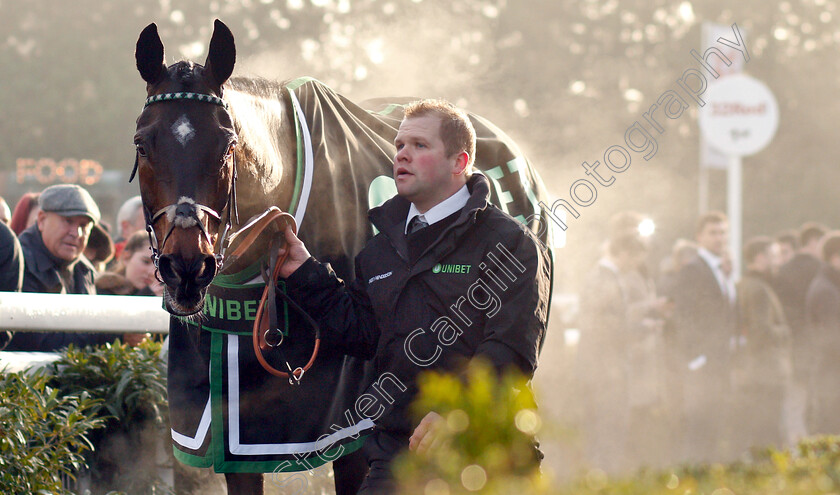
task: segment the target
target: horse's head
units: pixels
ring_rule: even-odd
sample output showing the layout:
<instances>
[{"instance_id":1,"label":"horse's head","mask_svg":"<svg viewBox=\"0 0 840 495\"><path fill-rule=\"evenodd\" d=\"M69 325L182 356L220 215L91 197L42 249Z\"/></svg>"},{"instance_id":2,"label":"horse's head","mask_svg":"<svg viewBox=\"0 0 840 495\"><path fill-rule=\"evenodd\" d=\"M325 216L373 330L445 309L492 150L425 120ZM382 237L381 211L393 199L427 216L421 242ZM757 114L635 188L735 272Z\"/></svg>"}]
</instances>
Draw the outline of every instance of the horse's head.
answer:
<instances>
[{"instance_id":1,"label":"horse's head","mask_svg":"<svg viewBox=\"0 0 840 495\"><path fill-rule=\"evenodd\" d=\"M166 287L164 298L167 311L177 315L190 315L202 310L206 289L217 272L218 249L235 208L235 173L234 150L237 138L230 115L222 98L223 86L232 73L235 61L235 48L232 33L217 19L204 66L181 61L168 67L164 63L164 48L154 23L141 32L136 47L136 65L147 86L146 106L138 118L135 142L137 154L134 174L138 174L147 223L160 276Z\"/></svg>"}]
</instances>

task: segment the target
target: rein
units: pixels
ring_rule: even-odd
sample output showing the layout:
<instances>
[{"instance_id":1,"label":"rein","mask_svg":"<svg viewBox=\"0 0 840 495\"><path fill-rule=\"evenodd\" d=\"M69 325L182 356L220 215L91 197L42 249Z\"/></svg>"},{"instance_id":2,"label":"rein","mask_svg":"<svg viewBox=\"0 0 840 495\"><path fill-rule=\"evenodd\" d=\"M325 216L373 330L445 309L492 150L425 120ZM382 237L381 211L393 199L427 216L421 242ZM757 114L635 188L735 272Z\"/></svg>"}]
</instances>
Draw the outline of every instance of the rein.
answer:
<instances>
[{"instance_id":1,"label":"rein","mask_svg":"<svg viewBox=\"0 0 840 495\"><path fill-rule=\"evenodd\" d=\"M244 240L230 253L230 260L235 261L245 252L270 225L277 224L278 228L272 239L269 250L269 264L261 272L266 285L259 302L252 334L252 341L255 354L262 367L272 375L289 379L289 384L298 385L304 374L314 364L319 350L321 338L319 324L285 293L276 291L276 286L280 273L280 269L288 256L288 251L279 257L279 251L282 246L284 233L287 226L291 227L293 232L297 232L295 220L290 214L283 212L276 206L272 206L257 218L249 223L231 237L231 243L240 235L245 234ZM284 298L287 304L302 315L313 328L315 333L315 341L313 350L309 360L303 367L292 368L281 347L284 337L279 325L275 300L277 296ZM288 371L278 370L268 363L262 353L271 349L277 350Z\"/></svg>"},{"instance_id":2,"label":"rein","mask_svg":"<svg viewBox=\"0 0 840 495\"><path fill-rule=\"evenodd\" d=\"M268 269L261 270L266 286L261 297L253 328L253 345L257 359L263 368L272 375L289 379L290 384L298 386L304 374L315 362L320 346L320 328L316 321L284 293L276 291L276 286L282 266L289 252L278 258L286 226L290 226L295 234L297 229L294 217L273 206L234 233L230 233L232 216L239 222L236 191L236 160L234 151L232 180L227 202L223 208L226 212L223 231L213 248L217 274L224 268L227 247L240 235L244 235L243 239L226 260L232 262L240 257L270 225L277 223L279 228L270 244ZM155 275L159 279L159 260L164 246L177 225L179 208L186 219L193 219L210 246L211 236L200 217L200 211L222 224L222 215L208 206L196 203L188 198L179 198L177 203L161 208L152 214L144 204L144 212L155 268ZM283 334L279 327L276 305L276 296L284 298L289 305L303 316L315 331L315 341L313 351L306 365L292 369L282 350ZM185 92L152 95L146 99L144 109L154 103L185 99L215 104L228 109L227 102L213 95ZM288 371L278 370L269 364L261 352L271 349L278 351ZM154 231L154 226L163 215L170 217L170 225L160 246ZM139 161L138 155L128 182L135 178ZM268 306L268 312L263 311Z\"/></svg>"}]
</instances>

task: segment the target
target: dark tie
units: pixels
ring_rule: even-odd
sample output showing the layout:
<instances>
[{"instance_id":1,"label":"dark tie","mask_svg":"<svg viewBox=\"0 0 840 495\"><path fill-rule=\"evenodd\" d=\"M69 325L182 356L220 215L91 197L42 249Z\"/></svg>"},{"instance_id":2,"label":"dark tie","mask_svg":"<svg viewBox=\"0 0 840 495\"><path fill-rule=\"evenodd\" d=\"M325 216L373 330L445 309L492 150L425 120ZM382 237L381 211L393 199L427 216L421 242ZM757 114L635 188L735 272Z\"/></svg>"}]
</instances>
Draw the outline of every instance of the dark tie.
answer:
<instances>
[{"instance_id":1,"label":"dark tie","mask_svg":"<svg viewBox=\"0 0 840 495\"><path fill-rule=\"evenodd\" d=\"M418 215L412 218L409 223L408 229L408 233L410 234L428 226L428 223L424 220Z\"/></svg>"}]
</instances>

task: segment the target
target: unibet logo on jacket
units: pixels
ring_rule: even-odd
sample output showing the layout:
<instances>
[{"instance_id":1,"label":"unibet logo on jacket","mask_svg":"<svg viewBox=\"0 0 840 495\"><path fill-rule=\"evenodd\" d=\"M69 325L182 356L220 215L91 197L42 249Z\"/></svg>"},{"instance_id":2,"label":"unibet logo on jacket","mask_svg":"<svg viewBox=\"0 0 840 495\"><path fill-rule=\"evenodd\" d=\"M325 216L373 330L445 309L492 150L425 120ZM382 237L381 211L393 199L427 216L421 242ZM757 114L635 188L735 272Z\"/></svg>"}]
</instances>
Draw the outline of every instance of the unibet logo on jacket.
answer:
<instances>
[{"instance_id":1,"label":"unibet logo on jacket","mask_svg":"<svg viewBox=\"0 0 840 495\"><path fill-rule=\"evenodd\" d=\"M432 268L432 272L436 274L439 273L447 273L466 274L470 273L471 265L467 264L442 264L438 263Z\"/></svg>"}]
</instances>

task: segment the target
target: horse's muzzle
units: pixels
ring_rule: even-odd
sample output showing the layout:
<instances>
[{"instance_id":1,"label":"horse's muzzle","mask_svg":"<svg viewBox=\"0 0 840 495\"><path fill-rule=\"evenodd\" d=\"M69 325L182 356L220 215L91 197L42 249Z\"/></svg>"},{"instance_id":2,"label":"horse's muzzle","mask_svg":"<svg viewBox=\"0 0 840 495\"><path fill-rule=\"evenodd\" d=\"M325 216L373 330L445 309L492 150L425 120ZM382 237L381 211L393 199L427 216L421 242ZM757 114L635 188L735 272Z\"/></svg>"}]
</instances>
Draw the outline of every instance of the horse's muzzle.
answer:
<instances>
[{"instance_id":1,"label":"horse's muzzle","mask_svg":"<svg viewBox=\"0 0 840 495\"><path fill-rule=\"evenodd\" d=\"M192 260L187 260L176 254L168 254L160 256L159 263L159 273L168 290L180 316L184 316L196 313L203 308L204 296L206 289L216 275L216 261L213 255L204 255Z\"/></svg>"}]
</instances>

